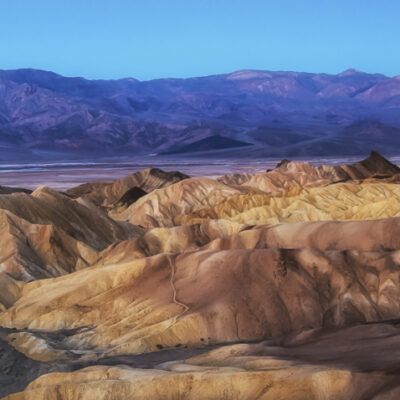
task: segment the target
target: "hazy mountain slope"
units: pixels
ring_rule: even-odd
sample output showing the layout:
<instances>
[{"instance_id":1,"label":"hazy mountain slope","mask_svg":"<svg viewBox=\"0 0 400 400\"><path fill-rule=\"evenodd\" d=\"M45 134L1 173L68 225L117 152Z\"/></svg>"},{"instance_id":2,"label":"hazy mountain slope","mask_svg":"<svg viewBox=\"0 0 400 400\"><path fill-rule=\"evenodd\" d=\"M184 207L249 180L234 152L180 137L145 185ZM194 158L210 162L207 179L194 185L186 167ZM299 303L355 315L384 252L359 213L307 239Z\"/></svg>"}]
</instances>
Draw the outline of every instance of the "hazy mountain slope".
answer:
<instances>
[{"instance_id":1,"label":"hazy mountain slope","mask_svg":"<svg viewBox=\"0 0 400 400\"><path fill-rule=\"evenodd\" d=\"M229 74L187 79L162 79L142 82L132 79L109 81L100 80L92 81L81 78L68 78L49 72L33 70L0 71L0 144L4 148L59 151L92 152L113 154L122 152L140 154L203 151L212 154L213 143L219 154L243 157L293 155L362 154L372 147L390 154L396 153L393 143L399 143L399 79L350 70L338 75L261 71L240 71ZM240 143L253 144L235 152L231 147ZM12 152L2 151L2 158L13 157Z\"/></svg>"}]
</instances>

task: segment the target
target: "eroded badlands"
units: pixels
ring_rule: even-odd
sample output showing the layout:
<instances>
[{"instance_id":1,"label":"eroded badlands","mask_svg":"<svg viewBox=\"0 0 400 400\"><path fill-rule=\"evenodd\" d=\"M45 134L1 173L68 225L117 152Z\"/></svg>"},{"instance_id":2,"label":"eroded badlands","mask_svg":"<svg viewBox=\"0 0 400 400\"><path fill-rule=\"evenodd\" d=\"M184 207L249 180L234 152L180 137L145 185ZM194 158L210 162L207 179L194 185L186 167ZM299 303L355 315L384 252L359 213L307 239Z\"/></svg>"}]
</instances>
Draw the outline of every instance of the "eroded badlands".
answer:
<instances>
[{"instance_id":1,"label":"eroded badlands","mask_svg":"<svg viewBox=\"0 0 400 400\"><path fill-rule=\"evenodd\" d=\"M376 153L356 164L341 166L315 166L283 160L275 169L261 174L226 175L217 179L194 178L178 173L147 169L114 182L82 185L62 193L43 187L31 192L4 188L0 197L0 244L1 252L0 287L0 394L11 400L60 399L295 399L299 400L396 399L400 396L400 187L400 169Z\"/></svg>"}]
</instances>

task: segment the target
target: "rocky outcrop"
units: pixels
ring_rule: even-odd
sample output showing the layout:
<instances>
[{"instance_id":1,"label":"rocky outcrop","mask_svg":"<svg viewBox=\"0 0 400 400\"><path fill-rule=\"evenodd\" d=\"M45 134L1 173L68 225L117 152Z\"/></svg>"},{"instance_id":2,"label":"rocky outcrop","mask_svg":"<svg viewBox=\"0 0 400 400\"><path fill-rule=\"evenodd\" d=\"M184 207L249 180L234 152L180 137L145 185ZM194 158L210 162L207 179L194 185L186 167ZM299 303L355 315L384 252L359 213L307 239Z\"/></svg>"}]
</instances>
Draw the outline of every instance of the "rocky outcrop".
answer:
<instances>
[{"instance_id":1,"label":"rocky outcrop","mask_svg":"<svg viewBox=\"0 0 400 400\"><path fill-rule=\"evenodd\" d=\"M237 195L250 192L245 188L230 186L221 183L209 178L190 178L169 186L162 188L142 197L125 210L115 210L109 214L116 219L149 228L154 227L166 227L175 225L174 218L179 215L184 215L207 206L214 206L218 204L228 197L233 195ZM257 192L256 189L251 192Z\"/></svg>"},{"instance_id":2,"label":"rocky outcrop","mask_svg":"<svg viewBox=\"0 0 400 400\"><path fill-rule=\"evenodd\" d=\"M373 151L370 157L357 163L341 166L313 166L307 163L284 161L275 169L267 173L254 175L249 174L224 176L217 180L206 178L196 178L186 179L174 184L166 186L142 196L135 202L109 210L113 218L149 228L174 226L199 223L211 219L227 219L243 224L275 224L281 222L290 222L330 220L372 219L397 216L398 183L400 179L399 168ZM349 200L342 202L345 197Z\"/></svg>"},{"instance_id":3,"label":"rocky outcrop","mask_svg":"<svg viewBox=\"0 0 400 400\"><path fill-rule=\"evenodd\" d=\"M0 275L0 307L9 307L19 296L24 282L63 275L87 267L97 259L99 252L114 242L138 235L142 232L139 228L129 225L116 222L110 218L102 211L90 204L74 200L67 196L42 186L31 194L21 193L8 194L0 196L0 246L2 251Z\"/></svg>"},{"instance_id":4,"label":"rocky outcrop","mask_svg":"<svg viewBox=\"0 0 400 400\"><path fill-rule=\"evenodd\" d=\"M166 172L156 168L149 168L137 172L112 182L99 182L83 184L65 191L67 194L74 198L79 198L88 199L96 205L107 208L112 208L113 206L126 207L132 203L132 190L136 187L136 200L144 194L151 192L157 189L166 187L189 177L177 171L170 172ZM127 203L124 199L124 196L130 199Z\"/></svg>"},{"instance_id":5,"label":"rocky outcrop","mask_svg":"<svg viewBox=\"0 0 400 400\"><path fill-rule=\"evenodd\" d=\"M314 166L307 162L297 162L286 160L281 161L276 168L265 173L253 175L247 173L226 175L218 179L221 182L230 185L235 184L260 189L267 193L275 192L289 189L294 187L317 186L325 185L340 182L364 180L368 178L377 177L382 178L391 177L400 173L400 169L376 152L372 151L369 157L359 162L353 164L333 166L329 165Z\"/></svg>"},{"instance_id":6,"label":"rocky outcrop","mask_svg":"<svg viewBox=\"0 0 400 400\"><path fill-rule=\"evenodd\" d=\"M226 183L207 178L192 178L145 170L117 183L75 189L73 194L64 194L42 187L33 192L0 195L0 248L3 252L0 264L0 341L0 379L2 394L12 393L7 400L98 398L103 399L213 399L382 400L396 399L400 395L398 354L400 350L399 320L400 312L400 198L398 169L376 153L356 164L337 167L317 167L284 161L273 171L263 174L277 187L269 192L263 187L247 185L254 177L247 175Z\"/></svg>"},{"instance_id":7,"label":"rocky outcrop","mask_svg":"<svg viewBox=\"0 0 400 400\"><path fill-rule=\"evenodd\" d=\"M110 213L113 218L149 228L156 227L167 227L200 223L204 221L223 219L242 224L256 225L275 224L282 222L291 222L333 220L364 220L399 216L399 206L400 190L398 184L382 182L379 179L362 183L341 183L325 186L309 187L299 187L267 194L255 189L244 186L230 186L204 178L193 178L154 192L142 197L122 212L115 210Z\"/></svg>"}]
</instances>

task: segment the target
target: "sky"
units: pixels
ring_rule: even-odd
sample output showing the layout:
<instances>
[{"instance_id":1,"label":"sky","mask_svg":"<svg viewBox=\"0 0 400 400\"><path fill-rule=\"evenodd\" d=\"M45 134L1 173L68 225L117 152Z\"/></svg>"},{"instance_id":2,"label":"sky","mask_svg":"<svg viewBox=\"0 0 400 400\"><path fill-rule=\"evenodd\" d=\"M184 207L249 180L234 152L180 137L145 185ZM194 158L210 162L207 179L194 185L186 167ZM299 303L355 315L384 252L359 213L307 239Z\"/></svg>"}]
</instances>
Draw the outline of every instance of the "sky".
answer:
<instances>
[{"instance_id":1,"label":"sky","mask_svg":"<svg viewBox=\"0 0 400 400\"><path fill-rule=\"evenodd\" d=\"M33 68L49 70L68 76L81 76L91 79L115 79L129 77L145 80L168 77L190 77L232 72L241 69L282 70L335 73L351 68L373 73L379 72L391 76L400 74L400 53L399 49L400 29L400 0L157 0L0 0L0 69Z\"/></svg>"}]
</instances>

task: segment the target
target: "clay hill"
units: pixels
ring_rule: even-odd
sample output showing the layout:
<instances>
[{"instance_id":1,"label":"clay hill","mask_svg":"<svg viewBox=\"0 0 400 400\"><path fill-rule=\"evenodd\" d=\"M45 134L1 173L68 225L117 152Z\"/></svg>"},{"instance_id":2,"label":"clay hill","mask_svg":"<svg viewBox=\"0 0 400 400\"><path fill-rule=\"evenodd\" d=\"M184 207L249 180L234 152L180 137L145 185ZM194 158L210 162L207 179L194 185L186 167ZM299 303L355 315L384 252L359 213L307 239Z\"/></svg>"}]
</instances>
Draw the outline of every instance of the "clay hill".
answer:
<instances>
[{"instance_id":1,"label":"clay hill","mask_svg":"<svg viewBox=\"0 0 400 400\"><path fill-rule=\"evenodd\" d=\"M62 194L42 186L31 193L0 194L2 240L0 336L0 394L10 400L63 399L211 399L382 400L397 399L400 394L400 213L399 168L374 151L368 158L354 164L335 166L317 166L285 160L274 169L261 174L228 175L217 179L191 178L179 173L148 169L114 182L81 185Z\"/></svg>"},{"instance_id":2,"label":"clay hill","mask_svg":"<svg viewBox=\"0 0 400 400\"><path fill-rule=\"evenodd\" d=\"M228 175L220 178L216 181L208 178L195 178L187 179L153 192L135 202L128 207L116 209L110 213L116 219L147 227L170 226L199 222L205 219L227 219L242 223L259 224L308 220L335 219L363 219L368 217L369 209L381 206L380 210L371 211L371 217L384 216L395 216L397 212L396 204L397 200L393 191L398 191L398 185L392 181L398 179L400 169L373 151L368 158L355 164L340 166L314 166L307 163L284 161L274 170L255 175ZM335 207L336 202L341 204L344 196L349 196L349 205L354 203L355 207ZM360 196L356 193L365 188L368 193L367 197ZM393 202L393 207L386 206ZM320 199L327 197L326 201Z\"/></svg>"},{"instance_id":3,"label":"clay hill","mask_svg":"<svg viewBox=\"0 0 400 400\"><path fill-rule=\"evenodd\" d=\"M104 183L100 182L83 184L68 190L66 193L73 198L81 198L90 200L91 202L100 207L111 208L115 206L128 206L146 194L154 190L166 187L189 177L177 171L170 172L166 172L156 168L149 168L137 172L112 182L108 182Z\"/></svg>"},{"instance_id":4,"label":"clay hill","mask_svg":"<svg viewBox=\"0 0 400 400\"><path fill-rule=\"evenodd\" d=\"M400 120L399 113L400 79L379 74L370 74L351 69L335 75L285 71L240 70L230 73L185 79L160 79L141 81L131 78L112 80L93 80L65 77L52 72L30 69L0 70L0 159L17 161L31 159L58 160L62 157L76 157L84 160L88 157L125 154L131 156L161 155L179 157L196 156L220 158L288 157L339 156L366 154L371 147L387 154L395 155L400 141Z\"/></svg>"}]
</instances>

